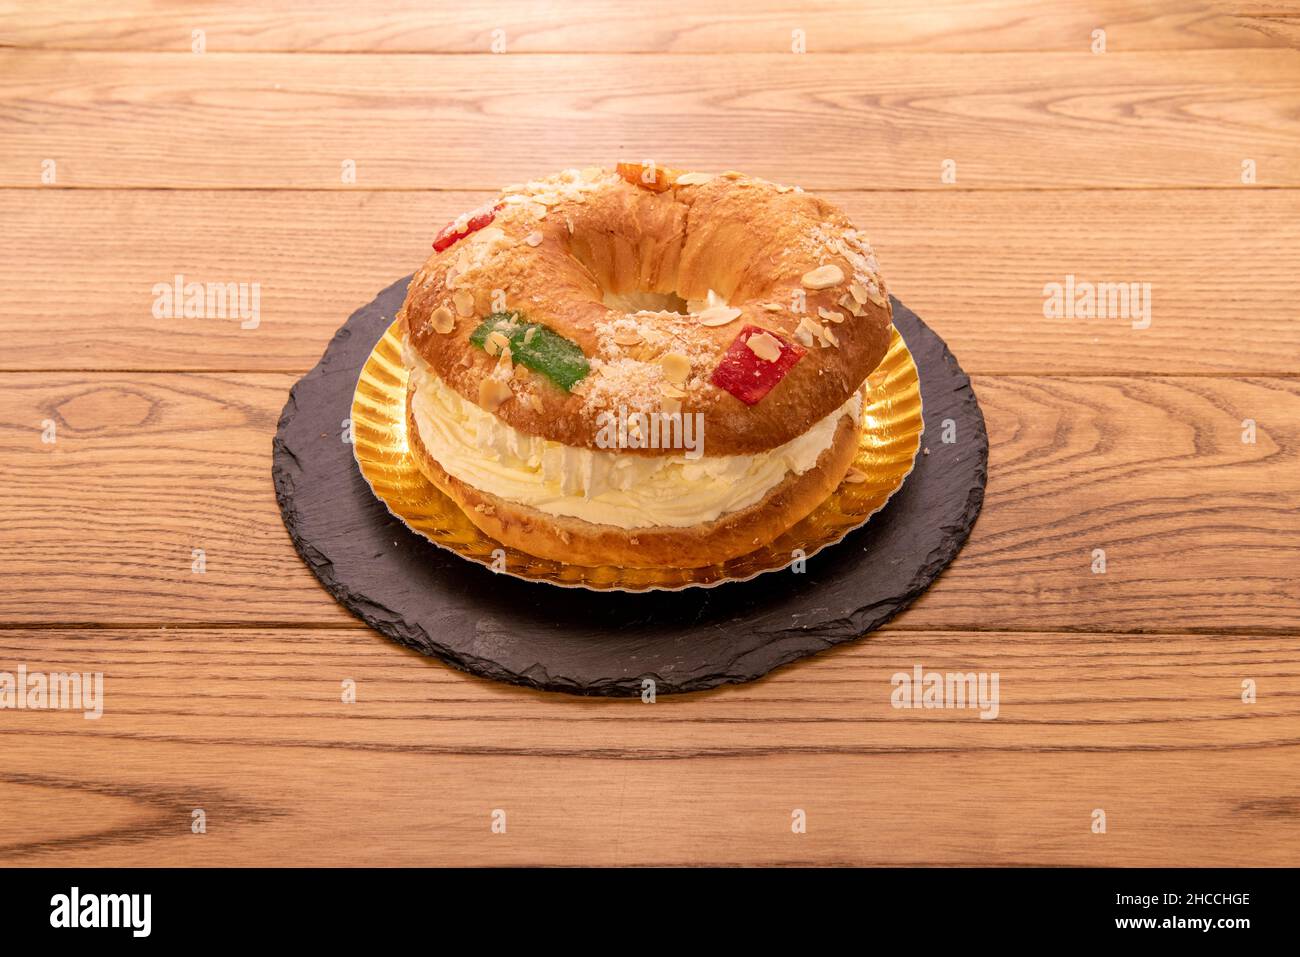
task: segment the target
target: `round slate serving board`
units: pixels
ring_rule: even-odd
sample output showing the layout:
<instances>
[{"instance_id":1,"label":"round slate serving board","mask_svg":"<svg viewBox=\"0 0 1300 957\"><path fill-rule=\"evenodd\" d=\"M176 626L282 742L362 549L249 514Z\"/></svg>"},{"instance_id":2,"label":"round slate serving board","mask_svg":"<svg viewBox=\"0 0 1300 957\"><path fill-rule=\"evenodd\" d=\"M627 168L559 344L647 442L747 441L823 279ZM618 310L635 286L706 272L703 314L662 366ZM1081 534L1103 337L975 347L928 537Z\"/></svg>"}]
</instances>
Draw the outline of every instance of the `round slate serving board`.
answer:
<instances>
[{"instance_id":1,"label":"round slate serving board","mask_svg":"<svg viewBox=\"0 0 1300 957\"><path fill-rule=\"evenodd\" d=\"M653 678L656 694L695 691L758 678L776 667L864 635L904 608L934 581L963 545L981 509L987 473L988 444L983 417L969 382L942 340L896 298L893 317L919 368L926 429L914 471L886 506L862 528L807 561L805 572L770 572L750 581L676 592L596 593L513 579L458 558L404 527L371 493L343 436L359 371L403 301L408 277L390 286L349 318L330 343L318 364L292 388L274 439L273 477L284 522L299 554L334 597L377 632L479 676L551 690L590 695L640 696L645 678Z\"/></svg>"}]
</instances>

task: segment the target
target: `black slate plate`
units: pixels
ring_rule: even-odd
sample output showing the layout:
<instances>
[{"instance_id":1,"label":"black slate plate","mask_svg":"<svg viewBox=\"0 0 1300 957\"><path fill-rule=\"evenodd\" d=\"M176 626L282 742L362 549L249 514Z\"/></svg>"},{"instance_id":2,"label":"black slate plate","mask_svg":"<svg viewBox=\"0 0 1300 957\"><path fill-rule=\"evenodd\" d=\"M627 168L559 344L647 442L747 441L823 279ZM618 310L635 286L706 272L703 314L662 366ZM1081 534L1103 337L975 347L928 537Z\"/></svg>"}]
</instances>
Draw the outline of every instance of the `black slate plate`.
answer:
<instances>
[{"instance_id":1,"label":"black slate plate","mask_svg":"<svg viewBox=\"0 0 1300 957\"><path fill-rule=\"evenodd\" d=\"M809 560L805 573L777 572L712 588L638 594L585 592L503 577L442 550L405 527L373 496L341 435L361 368L402 302L409 277L390 286L350 317L328 346L319 363L292 388L274 439L273 478L284 521L298 553L335 598L378 632L476 675L540 688L589 695L635 696L652 677L657 694L693 691L756 679L774 668L868 633L904 608L931 584L962 547L982 506L989 445L982 414L968 379L940 338L898 300L893 300L895 323L918 364L926 428L915 469L890 502L863 527Z\"/></svg>"}]
</instances>

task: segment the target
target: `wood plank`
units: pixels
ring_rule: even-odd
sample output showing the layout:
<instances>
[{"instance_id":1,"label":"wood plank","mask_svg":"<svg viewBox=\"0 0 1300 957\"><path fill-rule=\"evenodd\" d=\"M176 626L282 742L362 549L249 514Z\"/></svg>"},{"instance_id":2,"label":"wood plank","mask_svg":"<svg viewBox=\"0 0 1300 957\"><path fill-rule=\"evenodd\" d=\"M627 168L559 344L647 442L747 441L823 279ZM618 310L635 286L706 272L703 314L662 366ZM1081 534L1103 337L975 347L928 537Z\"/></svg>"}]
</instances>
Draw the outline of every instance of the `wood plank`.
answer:
<instances>
[{"instance_id":1,"label":"wood plank","mask_svg":"<svg viewBox=\"0 0 1300 957\"><path fill-rule=\"evenodd\" d=\"M495 188L563 165L647 157L690 168L750 167L752 172L815 189L942 189L941 163L954 159L960 188L1177 187L1240 188L1242 160L1254 159L1262 185L1300 186L1300 52L1284 49L1142 53L964 54L896 53L812 58L790 54L480 55L203 54L0 51L0 185L38 187L44 159L56 160L58 185L79 187L278 187L344 189L342 163L355 161L359 185L368 188Z\"/></svg>"},{"instance_id":2,"label":"wood plank","mask_svg":"<svg viewBox=\"0 0 1300 957\"><path fill-rule=\"evenodd\" d=\"M1300 773L1300 641L1273 636L1016 634L885 631L752 685L644 704L542 695L462 676L358 630L115 630L0 632L0 669L104 671L104 714L94 722L70 712L5 711L0 730L7 761L0 773L0 855L8 864L251 864L273 843L278 864L486 864L911 863L1080 865L1239 864L1243 843L1257 866L1289 864L1300 848L1292 817ZM999 715L986 721L970 710L905 711L890 706L890 676L920 663L925 669L999 672ZM790 833L792 809L807 811L808 834ZM507 835L489 833L494 808L507 811ZM208 834L190 833L191 811L207 812ZM1258 702L1241 702L1242 677L1257 681ZM1090 833L1094 808L1107 811L1107 834ZM341 703L342 678L357 682L357 703Z\"/></svg>"},{"instance_id":3,"label":"wood plank","mask_svg":"<svg viewBox=\"0 0 1300 957\"><path fill-rule=\"evenodd\" d=\"M828 193L872 236L893 291L943 335L967 370L977 373L1294 374L1300 367L1300 332L1292 290L1300 265L1300 193L1283 190L1235 191L1157 191ZM0 214L10 242L0 265L0 369L227 369L306 372L346 316L424 260L431 236L442 223L487 198L486 193L1 190ZM1137 331L1128 319L1045 319L1042 288L1069 275L1093 282L1151 283L1151 327ZM171 283L179 272L189 281L258 283L261 324L245 330L237 319L154 319L153 285Z\"/></svg>"},{"instance_id":4,"label":"wood plank","mask_svg":"<svg viewBox=\"0 0 1300 957\"><path fill-rule=\"evenodd\" d=\"M1257 46L1267 42L1238 28L1211 3L1149 0L1136 9L1129 0L1045 0L1028 8L1018 0L987 0L978 4L947 0L916 6L889 0L751 0L743 5L715 0L658 0L652 9L587 0L529 6L513 0L485 0L453 8L411 0L384 0L361 5L343 0L287 0L269 8L218 2L169 6L143 0L124 0L107 12L77 0L54 0L40 4L0 3L0 34L5 44L22 48L189 52L194 29L203 29L208 51L265 52L380 52L469 53L490 51L495 30L504 30L507 52L669 52L684 53L781 52L791 49L792 29L804 30L808 53L892 51L955 52L1021 50L1028 52L1087 49L1093 29L1105 28L1109 48L1124 51Z\"/></svg>"},{"instance_id":5,"label":"wood plank","mask_svg":"<svg viewBox=\"0 0 1300 957\"><path fill-rule=\"evenodd\" d=\"M1300 16L1252 16L1238 18L1238 23L1243 29L1247 29L1269 38L1277 45L1283 45L1300 50Z\"/></svg>"},{"instance_id":6,"label":"wood plank","mask_svg":"<svg viewBox=\"0 0 1300 957\"><path fill-rule=\"evenodd\" d=\"M977 630L1190 630L1295 632L1300 617L1300 594L1292 571L1300 545L1300 378L976 377L992 443L988 499L972 539L951 569L898 622L909 628ZM267 374L41 374L0 376L0 463L10 519L0 531L0 621L29 623L314 622L333 624L348 619L296 559L280 521L270 478L270 437L293 377ZM51 446L40 441L43 421L55 421L59 439ZM191 549L206 549L206 574L191 571ZM1093 574L1093 550L1106 550L1107 573ZM1256 444L1242 443L1242 422L1257 422ZM933 455L943 453L937 436L927 441Z\"/></svg>"}]
</instances>

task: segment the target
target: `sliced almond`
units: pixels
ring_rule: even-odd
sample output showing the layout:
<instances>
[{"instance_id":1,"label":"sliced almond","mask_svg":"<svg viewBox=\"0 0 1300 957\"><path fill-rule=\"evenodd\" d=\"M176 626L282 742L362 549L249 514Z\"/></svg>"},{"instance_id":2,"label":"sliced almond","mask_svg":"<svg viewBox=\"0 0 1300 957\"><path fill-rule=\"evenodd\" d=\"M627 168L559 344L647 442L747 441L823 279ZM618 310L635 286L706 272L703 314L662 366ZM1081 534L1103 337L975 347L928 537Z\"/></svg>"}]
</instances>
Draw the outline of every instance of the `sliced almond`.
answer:
<instances>
[{"instance_id":1,"label":"sliced almond","mask_svg":"<svg viewBox=\"0 0 1300 957\"><path fill-rule=\"evenodd\" d=\"M614 334L613 338L615 343L621 346L628 347L640 344L643 340L641 334L635 329L619 329Z\"/></svg>"},{"instance_id":2,"label":"sliced almond","mask_svg":"<svg viewBox=\"0 0 1300 957\"><path fill-rule=\"evenodd\" d=\"M761 332L749 337L746 341L746 345L756 356L769 362L775 362L781 356L781 343L768 332Z\"/></svg>"},{"instance_id":3,"label":"sliced almond","mask_svg":"<svg viewBox=\"0 0 1300 957\"><path fill-rule=\"evenodd\" d=\"M543 240L543 234L539 231L533 231L525 237L524 242L531 247L539 247Z\"/></svg>"},{"instance_id":4,"label":"sliced almond","mask_svg":"<svg viewBox=\"0 0 1300 957\"><path fill-rule=\"evenodd\" d=\"M678 176L675 181L675 185L684 186L701 185L710 181L715 177L711 174L698 172L687 172Z\"/></svg>"},{"instance_id":5,"label":"sliced almond","mask_svg":"<svg viewBox=\"0 0 1300 957\"><path fill-rule=\"evenodd\" d=\"M888 301L878 288L872 288L868 290L868 296L871 302L883 308L888 306Z\"/></svg>"},{"instance_id":6,"label":"sliced almond","mask_svg":"<svg viewBox=\"0 0 1300 957\"><path fill-rule=\"evenodd\" d=\"M433 313L430 319L430 322L435 332L442 334L450 333L454 327L455 323L455 318L451 310L444 306L439 306Z\"/></svg>"},{"instance_id":7,"label":"sliced almond","mask_svg":"<svg viewBox=\"0 0 1300 957\"><path fill-rule=\"evenodd\" d=\"M701 325L709 327L716 327L728 324L743 314L741 309L729 306L714 306L705 309L696 315Z\"/></svg>"},{"instance_id":8,"label":"sliced almond","mask_svg":"<svg viewBox=\"0 0 1300 957\"><path fill-rule=\"evenodd\" d=\"M508 345L502 349L498 359L497 368L500 372L502 378L508 378L512 376L514 368L511 351Z\"/></svg>"},{"instance_id":9,"label":"sliced almond","mask_svg":"<svg viewBox=\"0 0 1300 957\"><path fill-rule=\"evenodd\" d=\"M666 378L672 383L679 384L685 383L689 377L691 368L689 359L684 355L677 353L668 353L659 361Z\"/></svg>"},{"instance_id":10,"label":"sliced almond","mask_svg":"<svg viewBox=\"0 0 1300 957\"><path fill-rule=\"evenodd\" d=\"M509 338L499 331L493 330L486 338L484 344L485 351L492 356L498 356L505 350L509 348Z\"/></svg>"},{"instance_id":11,"label":"sliced almond","mask_svg":"<svg viewBox=\"0 0 1300 957\"><path fill-rule=\"evenodd\" d=\"M812 345L812 339L822 339L823 327L818 323L806 316L801 319L797 332L802 332L808 337L808 341L803 344L807 345Z\"/></svg>"},{"instance_id":12,"label":"sliced almond","mask_svg":"<svg viewBox=\"0 0 1300 957\"><path fill-rule=\"evenodd\" d=\"M531 326L526 330L522 341L524 345L530 345L536 334L537 330L537 326Z\"/></svg>"},{"instance_id":13,"label":"sliced almond","mask_svg":"<svg viewBox=\"0 0 1300 957\"><path fill-rule=\"evenodd\" d=\"M832 287L844 281L844 275L840 267L834 264L827 264L805 273L801 278L802 285L810 289L823 289Z\"/></svg>"},{"instance_id":14,"label":"sliced almond","mask_svg":"<svg viewBox=\"0 0 1300 957\"><path fill-rule=\"evenodd\" d=\"M782 311L784 307L778 303L772 302L761 303L761 308L770 312L778 312Z\"/></svg>"},{"instance_id":15,"label":"sliced almond","mask_svg":"<svg viewBox=\"0 0 1300 957\"><path fill-rule=\"evenodd\" d=\"M847 484L859 484L865 482L868 477L856 467L850 468L844 479Z\"/></svg>"},{"instance_id":16,"label":"sliced almond","mask_svg":"<svg viewBox=\"0 0 1300 957\"><path fill-rule=\"evenodd\" d=\"M507 400L511 398L513 394L507 382L492 378L482 379L479 388L479 405L489 411L494 412Z\"/></svg>"},{"instance_id":17,"label":"sliced almond","mask_svg":"<svg viewBox=\"0 0 1300 957\"><path fill-rule=\"evenodd\" d=\"M838 311L819 306L818 309L818 315L823 319L835 323L842 323L845 318L844 314Z\"/></svg>"},{"instance_id":18,"label":"sliced almond","mask_svg":"<svg viewBox=\"0 0 1300 957\"><path fill-rule=\"evenodd\" d=\"M462 316L471 316L474 312L474 295L469 289L457 289L453 294L453 301L457 313Z\"/></svg>"},{"instance_id":19,"label":"sliced almond","mask_svg":"<svg viewBox=\"0 0 1300 957\"><path fill-rule=\"evenodd\" d=\"M823 341L832 346L839 347L839 341L833 332L830 327L822 327L821 332L821 337Z\"/></svg>"},{"instance_id":20,"label":"sliced almond","mask_svg":"<svg viewBox=\"0 0 1300 957\"><path fill-rule=\"evenodd\" d=\"M685 391L670 383L666 383L660 386L661 395L667 398L679 399L684 398L687 394Z\"/></svg>"},{"instance_id":21,"label":"sliced almond","mask_svg":"<svg viewBox=\"0 0 1300 957\"><path fill-rule=\"evenodd\" d=\"M860 316L865 314L861 304L850 295L846 293L840 299L838 304L855 316Z\"/></svg>"},{"instance_id":22,"label":"sliced almond","mask_svg":"<svg viewBox=\"0 0 1300 957\"><path fill-rule=\"evenodd\" d=\"M869 297L867 289L861 283L854 281L849 285L849 291L853 298L859 303L865 303Z\"/></svg>"},{"instance_id":23,"label":"sliced almond","mask_svg":"<svg viewBox=\"0 0 1300 957\"><path fill-rule=\"evenodd\" d=\"M809 329L801 325L794 331L794 337L798 343L807 348L811 348L814 344L814 338Z\"/></svg>"}]
</instances>

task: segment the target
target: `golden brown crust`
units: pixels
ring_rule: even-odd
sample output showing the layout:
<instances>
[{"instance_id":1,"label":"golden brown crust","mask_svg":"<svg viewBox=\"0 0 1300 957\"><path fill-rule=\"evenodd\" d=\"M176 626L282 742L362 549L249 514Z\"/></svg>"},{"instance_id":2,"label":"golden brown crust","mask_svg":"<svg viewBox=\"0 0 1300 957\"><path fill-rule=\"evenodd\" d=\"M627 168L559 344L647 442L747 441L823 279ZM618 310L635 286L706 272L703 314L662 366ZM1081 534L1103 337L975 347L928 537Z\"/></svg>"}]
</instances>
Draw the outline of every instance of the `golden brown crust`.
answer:
<instances>
[{"instance_id":1,"label":"golden brown crust","mask_svg":"<svg viewBox=\"0 0 1300 957\"><path fill-rule=\"evenodd\" d=\"M509 426L571 446L596 448L600 414L623 406L648 413L680 400L682 413L704 412L708 455L751 454L776 448L799 435L844 403L876 366L887 350L892 312L869 245L836 207L799 190L732 173L652 192L605 170L572 171L504 191L493 223L431 256L413 279L401 313L410 343L442 380L471 402L482 404L480 385L497 367L499 360L469 342L470 333L493 311L517 311L577 343L591 362L592 372L569 393L517 364L506 378L511 395L492 411ZM708 381L715 365L745 325L759 326L809 350L765 397L751 407ZM739 318L710 328L691 315L630 313L604 305L603 294L675 293L685 300L704 299L711 288L741 310ZM684 398L672 399L658 361L668 352L686 356L691 365ZM804 283L804 275L826 264L837 267L843 280L819 289ZM432 319L440 308L455 315L449 332L437 332ZM656 450L628 450L630 454L664 454Z\"/></svg>"},{"instance_id":2,"label":"golden brown crust","mask_svg":"<svg viewBox=\"0 0 1300 957\"><path fill-rule=\"evenodd\" d=\"M722 562L765 546L815 509L837 488L851 466L858 446L858 429L850 415L842 417L831 445L824 451L813 468L800 475L790 474L759 502L710 522L683 528L667 527L627 529L549 514L485 493L449 475L428 452L420 437L408 393L407 431L410 450L422 473L454 501L478 528L495 540L529 554L570 564L627 567L666 567L695 568Z\"/></svg>"}]
</instances>

